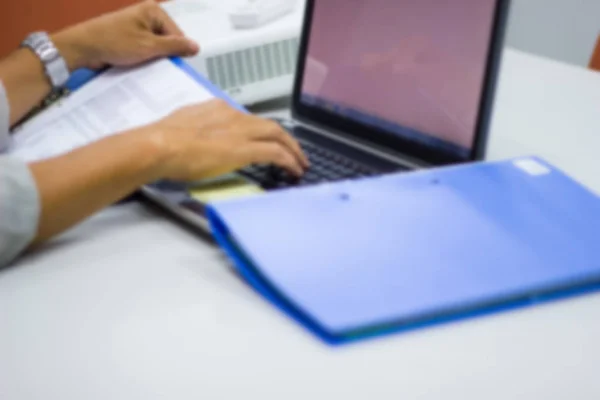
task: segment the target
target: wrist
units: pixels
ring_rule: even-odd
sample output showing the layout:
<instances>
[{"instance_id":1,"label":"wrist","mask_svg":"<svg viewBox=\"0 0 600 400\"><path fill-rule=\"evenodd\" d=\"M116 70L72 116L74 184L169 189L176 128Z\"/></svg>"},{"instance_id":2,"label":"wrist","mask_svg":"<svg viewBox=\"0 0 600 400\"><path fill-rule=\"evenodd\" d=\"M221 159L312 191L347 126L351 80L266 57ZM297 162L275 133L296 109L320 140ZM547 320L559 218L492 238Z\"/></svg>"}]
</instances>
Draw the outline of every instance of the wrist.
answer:
<instances>
[{"instance_id":1,"label":"wrist","mask_svg":"<svg viewBox=\"0 0 600 400\"><path fill-rule=\"evenodd\" d=\"M148 182L160 180L167 177L167 172L166 167L170 152L166 139L161 130L157 129L155 125L150 125L133 130L127 134L135 143L131 144L139 149L139 160L147 177Z\"/></svg>"},{"instance_id":2,"label":"wrist","mask_svg":"<svg viewBox=\"0 0 600 400\"><path fill-rule=\"evenodd\" d=\"M87 67L91 63L89 59L89 51L79 38L79 36L75 30L73 28L61 31L51 36L52 40L67 64L70 72L72 72L78 69Z\"/></svg>"}]
</instances>

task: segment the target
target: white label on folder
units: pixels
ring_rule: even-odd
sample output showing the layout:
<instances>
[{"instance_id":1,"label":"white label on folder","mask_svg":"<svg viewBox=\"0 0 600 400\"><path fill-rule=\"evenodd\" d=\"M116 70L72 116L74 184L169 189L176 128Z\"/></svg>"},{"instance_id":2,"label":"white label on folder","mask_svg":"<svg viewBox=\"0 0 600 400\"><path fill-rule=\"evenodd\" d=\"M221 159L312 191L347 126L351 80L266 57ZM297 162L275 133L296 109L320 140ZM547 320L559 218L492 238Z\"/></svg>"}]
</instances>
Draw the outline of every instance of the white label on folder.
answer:
<instances>
[{"instance_id":1,"label":"white label on folder","mask_svg":"<svg viewBox=\"0 0 600 400\"><path fill-rule=\"evenodd\" d=\"M550 173L550 169L533 159L523 159L514 161L514 165L530 175L534 176L538 176L545 175Z\"/></svg>"}]
</instances>

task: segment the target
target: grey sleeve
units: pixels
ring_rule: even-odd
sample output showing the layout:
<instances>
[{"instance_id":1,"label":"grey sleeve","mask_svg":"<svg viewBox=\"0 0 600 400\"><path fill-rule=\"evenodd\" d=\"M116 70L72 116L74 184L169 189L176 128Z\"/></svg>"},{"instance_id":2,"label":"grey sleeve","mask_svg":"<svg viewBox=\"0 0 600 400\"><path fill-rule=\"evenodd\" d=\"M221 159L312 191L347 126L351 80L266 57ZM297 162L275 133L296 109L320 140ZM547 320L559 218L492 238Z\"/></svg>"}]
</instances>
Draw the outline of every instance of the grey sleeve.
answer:
<instances>
[{"instance_id":1,"label":"grey sleeve","mask_svg":"<svg viewBox=\"0 0 600 400\"><path fill-rule=\"evenodd\" d=\"M0 156L0 268L7 265L24 250L33 240L37 231L41 207L37 187L29 168L25 162L5 156Z\"/></svg>"},{"instance_id":2,"label":"grey sleeve","mask_svg":"<svg viewBox=\"0 0 600 400\"><path fill-rule=\"evenodd\" d=\"M41 205L36 184L28 166L25 162L5 156L0 156L0 268L5 266L13 260L31 243L37 231ZM10 140L9 131L9 113L8 102L0 81L0 152L7 148Z\"/></svg>"},{"instance_id":3,"label":"grey sleeve","mask_svg":"<svg viewBox=\"0 0 600 400\"><path fill-rule=\"evenodd\" d=\"M10 142L9 130L10 126L10 116L8 100L5 91L4 86L0 80L0 153L6 150Z\"/></svg>"}]
</instances>

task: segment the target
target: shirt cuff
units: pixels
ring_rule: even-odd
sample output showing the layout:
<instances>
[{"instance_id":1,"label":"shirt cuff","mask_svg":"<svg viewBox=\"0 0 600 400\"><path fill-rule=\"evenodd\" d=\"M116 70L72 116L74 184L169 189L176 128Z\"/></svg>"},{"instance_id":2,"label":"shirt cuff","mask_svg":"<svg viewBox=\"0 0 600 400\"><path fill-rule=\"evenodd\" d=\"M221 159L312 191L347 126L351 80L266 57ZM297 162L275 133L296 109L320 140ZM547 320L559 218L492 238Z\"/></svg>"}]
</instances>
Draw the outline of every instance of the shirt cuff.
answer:
<instances>
[{"instance_id":1,"label":"shirt cuff","mask_svg":"<svg viewBox=\"0 0 600 400\"><path fill-rule=\"evenodd\" d=\"M3 85L0 80L0 152L4 152L9 147L10 141L10 110L7 96Z\"/></svg>"},{"instance_id":2,"label":"shirt cuff","mask_svg":"<svg viewBox=\"0 0 600 400\"><path fill-rule=\"evenodd\" d=\"M34 178L27 164L20 160L4 156L0 160L0 267L5 266L11 262L31 244L37 232L41 210L40 198Z\"/></svg>"}]
</instances>

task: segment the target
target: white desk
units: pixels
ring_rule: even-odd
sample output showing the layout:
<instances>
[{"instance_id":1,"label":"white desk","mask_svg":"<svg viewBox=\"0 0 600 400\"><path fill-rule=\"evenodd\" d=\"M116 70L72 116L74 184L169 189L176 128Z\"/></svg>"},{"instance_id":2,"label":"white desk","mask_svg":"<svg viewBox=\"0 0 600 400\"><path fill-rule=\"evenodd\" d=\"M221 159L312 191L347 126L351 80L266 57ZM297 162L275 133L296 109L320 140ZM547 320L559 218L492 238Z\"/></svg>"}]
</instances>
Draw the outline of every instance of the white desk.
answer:
<instances>
[{"instance_id":1,"label":"white desk","mask_svg":"<svg viewBox=\"0 0 600 400\"><path fill-rule=\"evenodd\" d=\"M600 295L592 295L533 308L416 331L337 349L328 348L266 303L232 273L218 250L163 216L138 204L111 208L58 239L52 245L22 260L17 266L0 272L0 399L14 400L37 399L55 400L88 399L323 399L549 399L600 399L600 382L597 372L600 361ZM491 159L532 153L541 154L600 192L598 152L600 148L600 75L513 51L506 52L490 146Z\"/></svg>"}]
</instances>

